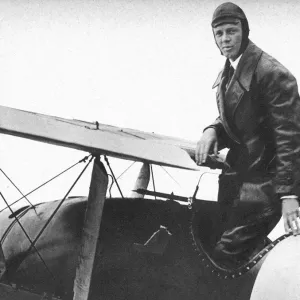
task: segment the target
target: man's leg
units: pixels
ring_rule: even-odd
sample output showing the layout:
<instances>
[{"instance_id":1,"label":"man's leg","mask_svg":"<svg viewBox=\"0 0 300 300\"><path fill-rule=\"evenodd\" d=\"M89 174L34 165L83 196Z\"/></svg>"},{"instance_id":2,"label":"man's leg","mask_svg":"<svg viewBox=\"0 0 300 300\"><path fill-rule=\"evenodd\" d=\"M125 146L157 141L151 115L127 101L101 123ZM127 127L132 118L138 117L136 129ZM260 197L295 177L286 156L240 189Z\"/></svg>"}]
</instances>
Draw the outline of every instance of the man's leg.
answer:
<instances>
[{"instance_id":1,"label":"man's leg","mask_svg":"<svg viewBox=\"0 0 300 300\"><path fill-rule=\"evenodd\" d=\"M221 266L228 268L237 268L248 262L251 258L266 246L267 236L273 229L281 218L281 212L274 211L273 214L259 220L255 220L255 221L230 228L224 232L220 239L217 243L213 255L213 259Z\"/></svg>"},{"instance_id":2,"label":"man's leg","mask_svg":"<svg viewBox=\"0 0 300 300\"><path fill-rule=\"evenodd\" d=\"M262 180L258 182L245 183L242 185L238 196L229 207L226 212L227 217L224 221L223 233L216 245L212 256L215 261L223 267L232 268L236 268L246 263L266 245L266 240L267 236L273 229L281 218L281 203L273 193L272 182L269 180Z\"/></svg>"}]
</instances>

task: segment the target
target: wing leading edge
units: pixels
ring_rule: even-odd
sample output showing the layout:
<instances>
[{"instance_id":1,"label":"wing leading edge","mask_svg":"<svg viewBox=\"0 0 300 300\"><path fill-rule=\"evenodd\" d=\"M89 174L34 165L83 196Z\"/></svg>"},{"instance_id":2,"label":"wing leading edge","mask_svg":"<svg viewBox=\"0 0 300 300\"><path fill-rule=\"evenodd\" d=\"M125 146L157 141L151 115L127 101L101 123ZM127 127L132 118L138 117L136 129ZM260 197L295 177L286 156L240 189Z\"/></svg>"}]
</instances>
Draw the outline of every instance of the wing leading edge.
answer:
<instances>
[{"instance_id":1,"label":"wing leading edge","mask_svg":"<svg viewBox=\"0 0 300 300\"><path fill-rule=\"evenodd\" d=\"M0 106L0 133L6 134L71 148L93 153L103 154L119 158L151 163L160 165L192 170L199 170L199 168L192 159L196 144L191 142L166 136L129 129L124 129L117 127L97 123L92 123L76 120L67 119L25 111L7 107Z\"/></svg>"}]
</instances>

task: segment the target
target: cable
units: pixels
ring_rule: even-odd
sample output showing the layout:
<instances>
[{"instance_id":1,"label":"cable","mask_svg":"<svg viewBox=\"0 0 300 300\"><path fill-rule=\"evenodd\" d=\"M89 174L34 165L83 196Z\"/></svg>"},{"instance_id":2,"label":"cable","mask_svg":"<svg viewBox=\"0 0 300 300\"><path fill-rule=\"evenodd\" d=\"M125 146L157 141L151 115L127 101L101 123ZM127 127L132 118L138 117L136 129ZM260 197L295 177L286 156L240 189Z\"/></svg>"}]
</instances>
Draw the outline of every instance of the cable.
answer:
<instances>
[{"instance_id":1,"label":"cable","mask_svg":"<svg viewBox=\"0 0 300 300\"><path fill-rule=\"evenodd\" d=\"M112 197L111 190L114 183L114 179L112 175L111 174L107 174L111 179L112 181L109 188L109 193L111 199Z\"/></svg>"},{"instance_id":2,"label":"cable","mask_svg":"<svg viewBox=\"0 0 300 300\"><path fill-rule=\"evenodd\" d=\"M26 237L30 243L30 248L33 248L36 252L38 256L54 281L55 283L56 279L55 276L53 274L50 270L43 258L33 243L31 239L27 233L25 229L22 225L17 216L16 215L14 216L16 221L17 222L24 233ZM2 193L0 191L0 195L4 201L7 206L8 206L8 204ZM14 214L14 213L10 206L9 208L12 214Z\"/></svg>"},{"instance_id":3,"label":"cable","mask_svg":"<svg viewBox=\"0 0 300 300\"><path fill-rule=\"evenodd\" d=\"M163 166L159 166L171 177L171 180L172 178L174 182L181 188L182 188L180 184L176 181L174 177L172 177L172 176Z\"/></svg>"},{"instance_id":4,"label":"cable","mask_svg":"<svg viewBox=\"0 0 300 300\"><path fill-rule=\"evenodd\" d=\"M23 197L21 198L25 198L32 208L34 208L35 211L35 207L34 206L29 200L21 191L16 185L8 176L0 167L0 170L4 175L10 182L19 192ZM10 207L9 205L8 207Z\"/></svg>"},{"instance_id":5,"label":"cable","mask_svg":"<svg viewBox=\"0 0 300 300\"><path fill-rule=\"evenodd\" d=\"M191 200L191 203L189 204L192 204L196 198L199 188L199 185L202 178L204 174L217 174L212 172L207 171L205 172L203 172L199 177L198 183L197 184L193 195L190 200Z\"/></svg>"},{"instance_id":6,"label":"cable","mask_svg":"<svg viewBox=\"0 0 300 300\"><path fill-rule=\"evenodd\" d=\"M152 179L153 187L154 192L156 192L155 185L154 176L153 171L153 167L151 163L150 167ZM154 196L155 198L155 200L157 200L156 196Z\"/></svg>"},{"instance_id":7,"label":"cable","mask_svg":"<svg viewBox=\"0 0 300 300\"><path fill-rule=\"evenodd\" d=\"M16 265L17 263L16 270L18 269L18 268L30 252L32 248L37 242L40 237L51 221L55 215L70 193L78 181L89 165L94 158L94 156L92 156L89 161L87 165L86 165L78 176L75 181L65 195L46 222L40 231L32 242L30 246L23 254L19 256L19 260L13 265Z\"/></svg>"},{"instance_id":8,"label":"cable","mask_svg":"<svg viewBox=\"0 0 300 300\"><path fill-rule=\"evenodd\" d=\"M118 182L115 176L108 160L107 156L104 156L104 158L108 167L109 167L111 173L114 179L114 183L115 182L120 193L122 198L124 199L124 197Z\"/></svg>"},{"instance_id":9,"label":"cable","mask_svg":"<svg viewBox=\"0 0 300 300\"><path fill-rule=\"evenodd\" d=\"M95 157L91 157L88 163L84 168L76 179L75 181L70 188L58 205L40 231L33 242L35 244L53 218L63 203L78 181L89 165L94 158ZM29 248L27 251L28 251L31 249Z\"/></svg>"},{"instance_id":10,"label":"cable","mask_svg":"<svg viewBox=\"0 0 300 300\"><path fill-rule=\"evenodd\" d=\"M86 156L82 159L76 163L64 170L58 174L42 184L36 188L26 194L22 197L18 199L11 204L7 207L3 208L5 209L0 210L0 213L8 208L22 200L25 196L27 196L31 194L37 190L44 186L55 179L60 176L74 167L78 164L86 161L91 155L91 154L87 156Z\"/></svg>"},{"instance_id":11,"label":"cable","mask_svg":"<svg viewBox=\"0 0 300 300\"><path fill-rule=\"evenodd\" d=\"M135 160L130 166L125 169L126 170L122 172L117 178L118 179L128 171L136 162Z\"/></svg>"}]
</instances>

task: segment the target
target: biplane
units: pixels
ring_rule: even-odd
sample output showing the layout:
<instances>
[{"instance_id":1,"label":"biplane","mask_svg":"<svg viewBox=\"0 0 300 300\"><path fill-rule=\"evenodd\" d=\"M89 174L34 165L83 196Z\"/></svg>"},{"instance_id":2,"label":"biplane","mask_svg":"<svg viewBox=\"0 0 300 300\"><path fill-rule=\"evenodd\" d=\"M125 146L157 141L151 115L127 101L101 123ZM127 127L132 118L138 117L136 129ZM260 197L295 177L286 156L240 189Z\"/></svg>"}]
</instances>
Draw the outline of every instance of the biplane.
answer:
<instances>
[{"instance_id":1,"label":"biplane","mask_svg":"<svg viewBox=\"0 0 300 300\"><path fill-rule=\"evenodd\" d=\"M117 299L140 300L145 299L166 300L223 299L249 299L253 300L274 299L298 299L299 291L300 266L295 263L299 256L300 238L284 235L269 243L262 251L238 269L226 269L216 264L209 255L220 233L218 203L197 198L198 185L189 197L147 190L152 164L191 170L200 170L194 161L195 143L171 137L100 124L45 115L0 106L0 133L76 149L90 153L79 162L84 164L84 168L63 199L33 205L28 201L28 205L16 209L13 203L9 203L0 190L0 196L8 206L0 212L0 300L72 299L76 300ZM117 182L107 156L143 162L131 197L108 197L109 177ZM94 163L88 197L68 197L70 192L90 163ZM222 158L210 156L206 167L222 169L223 164ZM22 199L27 199L28 195L22 195Z\"/></svg>"}]
</instances>

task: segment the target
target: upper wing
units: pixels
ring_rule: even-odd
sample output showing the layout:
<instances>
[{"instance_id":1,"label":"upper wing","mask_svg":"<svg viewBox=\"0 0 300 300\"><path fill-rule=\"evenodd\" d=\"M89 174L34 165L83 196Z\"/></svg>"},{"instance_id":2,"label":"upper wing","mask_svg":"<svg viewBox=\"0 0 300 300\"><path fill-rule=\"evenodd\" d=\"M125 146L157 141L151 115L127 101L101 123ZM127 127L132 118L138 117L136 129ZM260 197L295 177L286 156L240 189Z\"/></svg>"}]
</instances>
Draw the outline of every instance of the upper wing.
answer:
<instances>
[{"instance_id":1,"label":"upper wing","mask_svg":"<svg viewBox=\"0 0 300 300\"><path fill-rule=\"evenodd\" d=\"M126 129L97 123L92 123L76 120L67 119L51 116L0 106L0 133L12 135L48 143L67 147L94 153L109 155L114 157L180 168L184 169L197 170L199 169L193 160L196 143L166 136L149 133L131 129Z\"/></svg>"}]
</instances>

